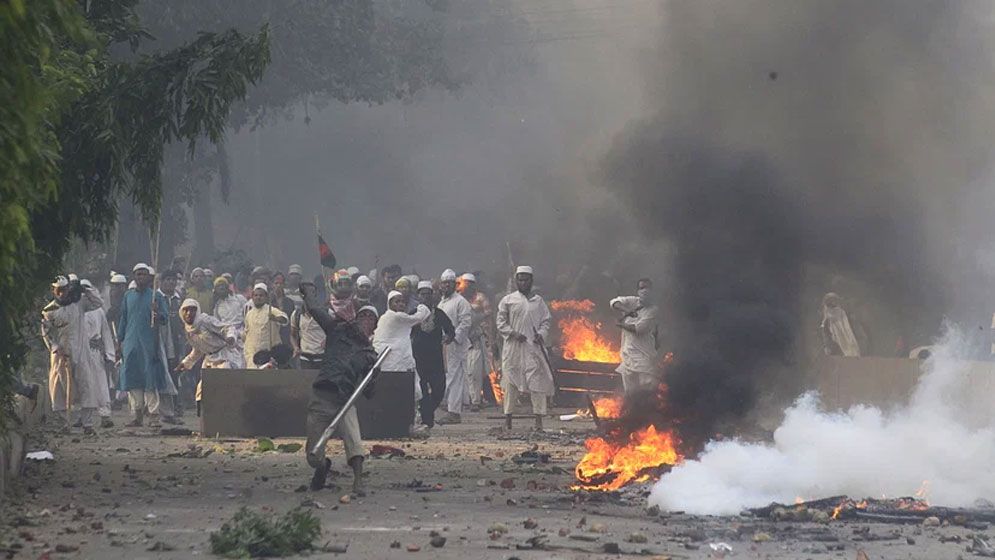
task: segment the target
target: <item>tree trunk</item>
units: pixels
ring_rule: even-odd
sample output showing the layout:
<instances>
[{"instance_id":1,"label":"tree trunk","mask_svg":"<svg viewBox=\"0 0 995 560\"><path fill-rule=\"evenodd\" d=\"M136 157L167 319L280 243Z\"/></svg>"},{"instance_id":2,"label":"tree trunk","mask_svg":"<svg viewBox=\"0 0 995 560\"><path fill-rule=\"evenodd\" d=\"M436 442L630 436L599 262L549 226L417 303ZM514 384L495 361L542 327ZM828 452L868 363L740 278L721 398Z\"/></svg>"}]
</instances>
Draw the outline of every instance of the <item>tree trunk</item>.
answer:
<instances>
[{"instance_id":1,"label":"tree trunk","mask_svg":"<svg viewBox=\"0 0 995 560\"><path fill-rule=\"evenodd\" d=\"M198 186L193 205L194 235L194 246L191 257L190 267L208 265L214 257L216 252L214 235L211 189L211 184Z\"/></svg>"}]
</instances>

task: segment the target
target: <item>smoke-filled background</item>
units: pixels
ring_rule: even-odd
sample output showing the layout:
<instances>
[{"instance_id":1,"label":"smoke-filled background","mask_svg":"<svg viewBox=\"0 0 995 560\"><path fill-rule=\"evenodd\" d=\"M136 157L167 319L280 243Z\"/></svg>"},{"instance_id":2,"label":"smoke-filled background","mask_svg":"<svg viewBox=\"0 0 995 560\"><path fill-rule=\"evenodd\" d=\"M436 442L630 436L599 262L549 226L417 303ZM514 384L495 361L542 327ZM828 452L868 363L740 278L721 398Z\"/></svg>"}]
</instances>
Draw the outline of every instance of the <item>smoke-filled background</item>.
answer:
<instances>
[{"instance_id":1,"label":"smoke-filled background","mask_svg":"<svg viewBox=\"0 0 995 560\"><path fill-rule=\"evenodd\" d=\"M647 238L664 238L674 244L672 293L677 362L668 374L672 404L692 447L748 411L758 396L805 377L800 347L815 348L821 294L836 290L847 300L851 320L865 322L871 335L869 354L894 355L932 340L944 315L987 328L991 305L983 257L990 251L990 169L993 134L992 5L984 2L912 3L897 1L786 2L742 1L738 2L668 2L662 8L663 27L656 48L641 59L648 101L654 113L633 123L618 136L603 166L603 183L627 201Z\"/></svg>"},{"instance_id":2,"label":"smoke-filled background","mask_svg":"<svg viewBox=\"0 0 995 560\"><path fill-rule=\"evenodd\" d=\"M821 350L817 337L821 297L830 290L842 294L851 318L865 326L870 338L866 354L893 356L933 339L944 315L970 327L973 353L983 347L995 299L987 288L995 275L989 180L993 139L993 10L989 2L735 1L583 0L382 2L373 5L440 27L441 52L457 83L450 89L433 85L402 99L346 103L320 95L298 95L257 122L242 123L226 142L228 182L215 179L179 207L189 235L172 253L185 256L201 243L217 251L241 249L255 262L283 268L295 261L317 273L313 218L315 213L341 264L365 268L396 262L427 277L446 268L484 270L493 286L504 283L510 245L515 260L535 265L542 293L555 297L576 278L584 277L581 294L601 304L645 274L656 279L661 298L665 347L679 357L667 380L685 439L695 447L717 431L731 429L763 396L795 396L805 382L805 359ZM273 26L275 63L246 103L258 105L282 92L288 24L281 13L254 14L222 9L179 29ZM158 37L177 32L155 26L195 10L148 2L146 23ZM120 260L145 260L142 251ZM192 265L209 263L201 252Z\"/></svg>"}]
</instances>

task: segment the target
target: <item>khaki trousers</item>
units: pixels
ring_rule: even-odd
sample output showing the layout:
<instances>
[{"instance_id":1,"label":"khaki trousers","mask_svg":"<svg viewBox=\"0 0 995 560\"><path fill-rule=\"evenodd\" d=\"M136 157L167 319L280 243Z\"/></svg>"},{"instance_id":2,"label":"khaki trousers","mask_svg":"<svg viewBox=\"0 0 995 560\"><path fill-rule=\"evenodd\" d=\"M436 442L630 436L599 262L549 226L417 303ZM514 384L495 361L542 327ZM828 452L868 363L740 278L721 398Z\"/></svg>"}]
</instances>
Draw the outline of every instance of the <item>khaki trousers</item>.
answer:
<instances>
[{"instance_id":1,"label":"khaki trousers","mask_svg":"<svg viewBox=\"0 0 995 560\"><path fill-rule=\"evenodd\" d=\"M338 401L338 393L322 389L313 388L307 411L307 427L306 455L308 464L313 468L321 466L324 462L326 450L322 449L316 454L312 453L312 449L341 407ZM347 461L353 457L365 455L357 414L354 405L348 411L336 427L334 435L342 439L344 446Z\"/></svg>"}]
</instances>

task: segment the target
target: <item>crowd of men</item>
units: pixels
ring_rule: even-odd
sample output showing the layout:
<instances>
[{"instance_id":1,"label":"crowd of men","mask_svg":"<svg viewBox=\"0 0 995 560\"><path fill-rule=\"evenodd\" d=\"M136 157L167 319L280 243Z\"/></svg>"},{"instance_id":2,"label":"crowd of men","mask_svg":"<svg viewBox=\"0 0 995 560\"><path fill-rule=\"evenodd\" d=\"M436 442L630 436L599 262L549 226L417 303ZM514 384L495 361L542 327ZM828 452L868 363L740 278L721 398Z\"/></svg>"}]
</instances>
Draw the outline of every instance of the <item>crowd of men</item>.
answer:
<instances>
[{"instance_id":1,"label":"crowd of men","mask_svg":"<svg viewBox=\"0 0 995 560\"><path fill-rule=\"evenodd\" d=\"M520 398L530 401L536 429L540 428L555 386L546 346L552 316L543 298L533 290L534 272L530 266L518 266L508 291L495 308L478 285L476 275L447 269L434 281L403 274L400 266L392 265L365 275L355 268L337 270L328 280L305 281L301 265L291 265L285 274L257 266L240 287L231 274L195 267L188 275L172 268L157 274L151 266L140 262L132 268L130 279L113 272L102 294L88 281L71 275L58 277L52 284L53 299L43 311L43 336L50 350L49 388L53 409L71 425L94 434L98 416L102 427L112 427L111 407L126 398L133 414L129 427L177 422L189 406L201 411L200 372L204 369L317 369L308 408L308 462L315 471L311 487L322 488L330 461L312 447L381 354L380 375L413 374L417 417L412 420L411 437L427 437L435 424L461 424L465 410L478 411L492 394L487 374L500 370L506 428L511 428L514 409ZM652 382L656 367L656 307L649 304L649 280L641 280L638 295L613 299L610 306L621 313L623 376L627 387ZM349 410L336 429L355 474L356 492L362 492L362 442L355 410Z\"/></svg>"}]
</instances>

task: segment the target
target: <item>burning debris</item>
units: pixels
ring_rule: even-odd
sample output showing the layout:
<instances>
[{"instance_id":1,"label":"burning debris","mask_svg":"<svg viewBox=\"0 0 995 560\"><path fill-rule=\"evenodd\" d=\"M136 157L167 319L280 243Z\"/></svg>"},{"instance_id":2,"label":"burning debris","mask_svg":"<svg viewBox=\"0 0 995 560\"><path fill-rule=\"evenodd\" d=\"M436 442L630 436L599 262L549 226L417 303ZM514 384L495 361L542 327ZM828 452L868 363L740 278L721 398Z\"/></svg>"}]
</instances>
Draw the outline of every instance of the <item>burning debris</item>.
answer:
<instances>
[{"instance_id":1,"label":"burning debris","mask_svg":"<svg viewBox=\"0 0 995 560\"><path fill-rule=\"evenodd\" d=\"M655 426L651 425L627 435L621 442L616 441L617 437L592 437L585 441L587 452L578 464L575 471L579 484L574 488L590 490L617 490L630 483L647 481L684 459L677 449L679 442L672 431L658 431Z\"/></svg>"},{"instance_id":2,"label":"burning debris","mask_svg":"<svg viewBox=\"0 0 995 560\"><path fill-rule=\"evenodd\" d=\"M938 526L944 523L976 530L986 530L995 519L995 508L983 507L957 508L933 506L927 501L917 497L853 499L847 496L835 496L811 501L801 501L791 505L773 503L767 506L748 510L751 515L776 521L802 521L829 522L833 520L846 520L894 524L912 524L930 526Z\"/></svg>"},{"instance_id":3,"label":"burning debris","mask_svg":"<svg viewBox=\"0 0 995 560\"><path fill-rule=\"evenodd\" d=\"M608 340L602 332L602 324L589 317L596 305L590 300L555 300L550 302L550 310L559 317L558 322L560 333L560 346L563 359L589 362L618 364L621 360L618 344Z\"/></svg>"}]
</instances>

